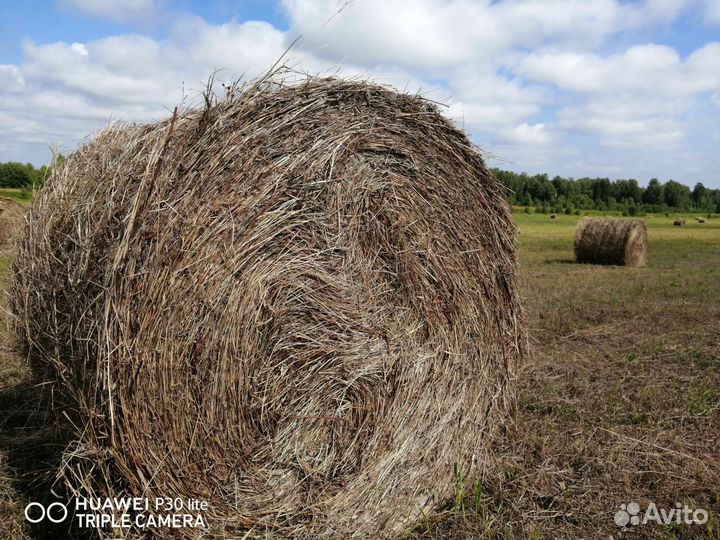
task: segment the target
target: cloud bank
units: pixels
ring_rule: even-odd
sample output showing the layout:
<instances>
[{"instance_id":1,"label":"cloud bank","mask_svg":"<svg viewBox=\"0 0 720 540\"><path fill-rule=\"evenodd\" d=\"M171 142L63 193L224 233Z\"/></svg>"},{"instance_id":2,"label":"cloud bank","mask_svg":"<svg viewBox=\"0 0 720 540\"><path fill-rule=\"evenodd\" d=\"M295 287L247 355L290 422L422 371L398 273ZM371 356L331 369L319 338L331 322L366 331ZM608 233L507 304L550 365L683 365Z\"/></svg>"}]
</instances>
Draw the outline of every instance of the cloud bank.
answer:
<instances>
[{"instance_id":1,"label":"cloud bank","mask_svg":"<svg viewBox=\"0 0 720 540\"><path fill-rule=\"evenodd\" d=\"M0 159L29 160L39 164L48 159L51 144L69 152L88 135L115 119L144 122L160 119L182 100L193 101L214 69L221 80L256 77L269 67L297 40L285 60L305 72L367 77L424 94L447 105L444 113L470 133L475 142L512 169L562 174L638 177L642 182L653 176L720 186L715 157L720 149L720 42L709 41L684 54L671 44L652 41L654 33L670 32L682 16L710 28L720 25L719 2L700 0L650 0L628 3L615 0L502 0L420 0L410 3L397 0L358 0L350 3L333 0L283 0L279 7L288 19L287 31L265 22L231 20L216 24L156 0L107 1L61 0L57 5L62 13L125 24L127 32L94 40L41 43L28 39L22 44L22 62L0 65L0 121L5 128L0 136ZM163 37L152 37L139 29L148 20L163 20Z\"/></svg>"}]
</instances>

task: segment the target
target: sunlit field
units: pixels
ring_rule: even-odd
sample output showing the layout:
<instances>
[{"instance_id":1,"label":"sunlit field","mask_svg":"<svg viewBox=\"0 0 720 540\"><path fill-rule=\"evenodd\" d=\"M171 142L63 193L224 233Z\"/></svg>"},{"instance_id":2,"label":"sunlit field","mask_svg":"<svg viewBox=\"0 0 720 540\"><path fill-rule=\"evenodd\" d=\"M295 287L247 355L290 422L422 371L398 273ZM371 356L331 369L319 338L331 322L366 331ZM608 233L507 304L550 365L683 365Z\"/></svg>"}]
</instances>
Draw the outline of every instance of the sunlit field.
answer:
<instances>
[{"instance_id":1,"label":"sunlit field","mask_svg":"<svg viewBox=\"0 0 720 540\"><path fill-rule=\"evenodd\" d=\"M573 239L577 216L517 213L522 290L530 331L531 354L519 376L518 406L514 418L495 443L496 462L489 473L454 471L457 493L442 512L425 517L407 536L430 538L484 537L491 538L604 537L625 538L720 538L717 520L720 504L720 307L720 218L709 219L702 225L690 216L685 227L673 227L673 217L646 217L650 244L647 268L634 269L574 264ZM6 313L9 297L10 255L0 256L0 282L4 288L0 348L0 538L51 537L48 531L28 529L23 517L24 504L41 496L44 485L33 480L36 472L52 459L53 449L41 427L42 414L35 406L36 394L26 365L13 346L10 316ZM612 521L620 506L631 502L673 509L675 502L710 511L710 520L704 525L642 525L624 530Z\"/></svg>"},{"instance_id":2,"label":"sunlit field","mask_svg":"<svg viewBox=\"0 0 720 540\"><path fill-rule=\"evenodd\" d=\"M520 390L515 422L495 444L500 474L464 480L459 487L465 497L450 504L445 514L430 517L414 534L425 537L547 538L552 537L679 538L695 537L720 538L717 520L720 504L720 320L720 219L707 219L703 225L690 216L685 227L673 227L673 217L646 217L649 236L648 267L637 269L574 264L573 259L574 229L581 216L526 214L515 214L519 229L522 288L529 323L532 354L519 377ZM625 530L614 524L613 515L630 501L670 509L678 502L710 511L710 520L704 526L647 524Z\"/></svg>"}]
</instances>

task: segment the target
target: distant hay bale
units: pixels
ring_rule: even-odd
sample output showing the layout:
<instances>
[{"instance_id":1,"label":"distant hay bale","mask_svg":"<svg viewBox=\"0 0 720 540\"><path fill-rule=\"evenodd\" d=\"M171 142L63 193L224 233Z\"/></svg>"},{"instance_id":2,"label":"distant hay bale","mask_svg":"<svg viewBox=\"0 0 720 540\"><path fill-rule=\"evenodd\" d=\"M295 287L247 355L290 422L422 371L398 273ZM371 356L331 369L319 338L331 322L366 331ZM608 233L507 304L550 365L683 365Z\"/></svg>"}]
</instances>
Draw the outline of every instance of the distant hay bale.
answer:
<instances>
[{"instance_id":1,"label":"distant hay bale","mask_svg":"<svg viewBox=\"0 0 720 540\"><path fill-rule=\"evenodd\" d=\"M703 218L696 218L698 223L702 224L705 223L705 219Z\"/></svg>"},{"instance_id":2,"label":"distant hay bale","mask_svg":"<svg viewBox=\"0 0 720 540\"><path fill-rule=\"evenodd\" d=\"M466 471L487 461L489 441L513 399L512 380L525 346L516 283L515 230L503 190L468 139L425 100L368 83L311 78L295 86L263 81L201 110L187 111L155 125L110 127L55 170L33 204L16 263L15 306L19 333L35 366L56 378L75 427L61 476L70 492L83 496L191 497L209 501L208 530L181 529L164 533L190 538L251 536L320 538L396 536L453 495L453 463Z\"/></svg>"},{"instance_id":3,"label":"distant hay bale","mask_svg":"<svg viewBox=\"0 0 720 540\"><path fill-rule=\"evenodd\" d=\"M683 226L686 224L686 220L684 219L676 219L673 223L674 226Z\"/></svg>"},{"instance_id":4,"label":"distant hay bale","mask_svg":"<svg viewBox=\"0 0 720 540\"><path fill-rule=\"evenodd\" d=\"M647 227L643 220L636 219L585 218L579 223L576 230L575 243L576 262L581 263L616 265L624 265L630 267L641 267L646 264L647 252Z\"/></svg>"},{"instance_id":5,"label":"distant hay bale","mask_svg":"<svg viewBox=\"0 0 720 540\"><path fill-rule=\"evenodd\" d=\"M550 215L551 220L552 219L556 219L557 218L557 214L554 213Z\"/></svg>"},{"instance_id":6,"label":"distant hay bale","mask_svg":"<svg viewBox=\"0 0 720 540\"><path fill-rule=\"evenodd\" d=\"M0 252L5 251L11 248L13 238L22 225L25 212L25 208L21 205L12 199L4 197L0 197Z\"/></svg>"}]
</instances>

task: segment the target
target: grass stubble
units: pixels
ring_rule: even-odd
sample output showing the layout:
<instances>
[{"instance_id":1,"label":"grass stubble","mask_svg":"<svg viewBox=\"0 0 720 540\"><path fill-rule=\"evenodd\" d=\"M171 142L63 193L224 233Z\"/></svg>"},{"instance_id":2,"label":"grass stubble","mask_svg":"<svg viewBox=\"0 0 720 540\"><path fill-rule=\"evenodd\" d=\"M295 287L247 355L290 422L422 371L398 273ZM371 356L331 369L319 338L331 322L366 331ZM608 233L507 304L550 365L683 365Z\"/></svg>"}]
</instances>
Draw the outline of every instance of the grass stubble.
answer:
<instances>
[{"instance_id":1,"label":"grass stubble","mask_svg":"<svg viewBox=\"0 0 720 540\"><path fill-rule=\"evenodd\" d=\"M571 538L584 537L627 538L720 538L720 326L720 222L715 220L674 229L671 218L655 217L648 221L650 247L647 268L634 269L573 264L573 233L578 217L562 216L552 223L540 216L516 215L520 231L521 286L530 326L531 356L518 376L519 396L513 423L495 440L496 472L467 477L462 470L448 471L455 484L455 494L444 510L427 516L403 536L411 538ZM38 467L49 466L39 450L54 439L42 428L44 413L36 408L38 388L32 388L29 368L14 348L8 311L10 254L0 254L0 283L3 289L0 331L0 538L43 537L43 531L27 529L22 513L25 504L43 491L31 481ZM705 526L647 524L622 531L612 520L619 506L633 501L671 509L676 501L711 512Z\"/></svg>"}]
</instances>

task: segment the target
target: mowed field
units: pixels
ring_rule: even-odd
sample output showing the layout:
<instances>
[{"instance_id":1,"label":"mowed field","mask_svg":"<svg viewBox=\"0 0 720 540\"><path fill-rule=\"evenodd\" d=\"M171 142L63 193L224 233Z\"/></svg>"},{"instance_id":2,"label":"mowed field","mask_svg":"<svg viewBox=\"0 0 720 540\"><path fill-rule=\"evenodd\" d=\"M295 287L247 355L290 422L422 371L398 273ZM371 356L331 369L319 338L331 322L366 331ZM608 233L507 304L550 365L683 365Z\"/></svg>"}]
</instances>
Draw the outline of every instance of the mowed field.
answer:
<instances>
[{"instance_id":1,"label":"mowed field","mask_svg":"<svg viewBox=\"0 0 720 540\"><path fill-rule=\"evenodd\" d=\"M439 538L476 537L499 538L601 537L606 538L720 538L720 222L719 217L700 224L690 217L686 227L672 227L672 217L647 217L650 244L648 268L636 269L573 264L573 235L579 216L515 214L520 232L521 287L527 313L531 354L518 377L519 394L516 413L495 443L496 460L485 474L466 475L464 471L455 471L457 494L444 510L423 520L407 537ZM25 503L43 496L43 482L35 483L33 470L47 468L54 456L53 438L41 427L44 412L36 407L38 388L31 384L29 369L14 348L8 307L10 257L0 254L0 286L3 290L0 329L0 538L40 537L48 531L27 529L22 513ZM645 524L624 531L612 521L620 505L636 501L643 509L651 502L669 511L677 502L709 511L711 519L703 526Z\"/></svg>"}]
</instances>

